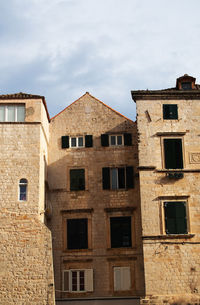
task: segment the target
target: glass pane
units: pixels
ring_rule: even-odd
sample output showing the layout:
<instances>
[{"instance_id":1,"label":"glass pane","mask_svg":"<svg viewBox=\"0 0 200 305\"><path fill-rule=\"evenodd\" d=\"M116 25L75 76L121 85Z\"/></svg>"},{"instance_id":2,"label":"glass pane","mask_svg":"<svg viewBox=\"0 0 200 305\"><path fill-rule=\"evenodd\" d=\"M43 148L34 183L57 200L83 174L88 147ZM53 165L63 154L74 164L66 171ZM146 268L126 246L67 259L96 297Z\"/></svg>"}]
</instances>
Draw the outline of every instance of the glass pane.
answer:
<instances>
[{"instance_id":1,"label":"glass pane","mask_svg":"<svg viewBox=\"0 0 200 305\"><path fill-rule=\"evenodd\" d=\"M117 136L117 145L122 145L122 136Z\"/></svg>"},{"instance_id":2,"label":"glass pane","mask_svg":"<svg viewBox=\"0 0 200 305\"><path fill-rule=\"evenodd\" d=\"M0 106L0 121L3 122L5 121L5 106Z\"/></svg>"},{"instance_id":3,"label":"glass pane","mask_svg":"<svg viewBox=\"0 0 200 305\"><path fill-rule=\"evenodd\" d=\"M116 145L116 136L111 136L111 145Z\"/></svg>"},{"instance_id":4,"label":"glass pane","mask_svg":"<svg viewBox=\"0 0 200 305\"><path fill-rule=\"evenodd\" d=\"M112 189L118 189L118 169L117 168L113 168L112 170L111 168L111 173L112 185Z\"/></svg>"},{"instance_id":5,"label":"glass pane","mask_svg":"<svg viewBox=\"0 0 200 305\"><path fill-rule=\"evenodd\" d=\"M84 279L84 271L80 271L79 276L80 274L80 291L84 291L85 290Z\"/></svg>"},{"instance_id":6,"label":"glass pane","mask_svg":"<svg viewBox=\"0 0 200 305\"><path fill-rule=\"evenodd\" d=\"M71 138L71 147L76 147L76 138Z\"/></svg>"},{"instance_id":7,"label":"glass pane","mask_svg":"<svg viewBox=\"0 0 200 305\"><path fill-rule=\"evenodd\" d=\"M77 271L72 271L72 291L77 291Z\"/></svg>"},{"instance_id":8,"label":"glass pane","mask_svg":"<svg viewBox=\"0 0 200 305\"><path fill-rule=\"evenodd\" d=\"M83 137L79 137L78 140L78 146L81 147L83 146Z\"/></svg>"},{"instance_id":9,"label":"glass pane","mask_svg":"<svg viewBox=\"0 0 200 305\"><path fill-rule=\"evenodd\" d=\"M23 201L26 201L26 195L27 191L26 193L27 187L26 185L20 185L20 198L19 199Z\"/></svg>"},{"instance_id":10,"label":"glass pane","mask_svg":"<svg viewBox=\"0 0 200 305\"><path fill-rule=\"evenodd\" d=\"M8 113L7 117L7 121L10 122L14 122L15 120L15 106L12 106L8 105L7 108Z\"/></svg>"},{"instance_id":11,"label":"glass pane","mask_svg":"<svg viewBox=\"0 0 200 305\"><path fill-rule=\"evenodd\" d=\"M17 108L17 121L20 122L24 122L25 120L25 109L24 105L18 105Z\"/></svg>"}]
</instances>

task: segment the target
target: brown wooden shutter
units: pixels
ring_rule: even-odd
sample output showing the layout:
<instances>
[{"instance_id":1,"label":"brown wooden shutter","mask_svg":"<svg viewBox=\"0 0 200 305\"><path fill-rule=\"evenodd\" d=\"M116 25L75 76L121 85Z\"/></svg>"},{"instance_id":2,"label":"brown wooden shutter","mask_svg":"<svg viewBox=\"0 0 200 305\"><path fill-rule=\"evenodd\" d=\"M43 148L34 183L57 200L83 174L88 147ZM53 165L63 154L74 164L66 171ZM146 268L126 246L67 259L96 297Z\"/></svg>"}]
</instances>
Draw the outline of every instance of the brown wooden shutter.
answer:
<instances>
[{"instance_id":1,"label":"brown wooden shutter","mask_svg":"<svg viewBox=\"0 0 200 305\"><path fill-rule=\"evenodd\" d=\"M104 146L104 147L109 146L109 138L108 134L102 134L101 137L101 145Z\"/></svg>"}]
</instances>

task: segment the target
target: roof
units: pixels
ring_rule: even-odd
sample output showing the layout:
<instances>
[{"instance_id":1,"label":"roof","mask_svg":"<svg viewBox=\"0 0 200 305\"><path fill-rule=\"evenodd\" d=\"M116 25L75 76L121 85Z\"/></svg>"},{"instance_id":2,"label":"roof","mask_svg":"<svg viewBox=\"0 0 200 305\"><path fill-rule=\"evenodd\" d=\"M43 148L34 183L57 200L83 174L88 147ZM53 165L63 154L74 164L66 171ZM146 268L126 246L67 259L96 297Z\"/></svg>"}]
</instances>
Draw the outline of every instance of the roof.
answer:
<instances>
[{"instance_id":1,"label":"roof","mask_svg":"<svg viewBox=\"0 0 200 305\"><path fill-rule=\"evenodd\" d=\"M84 94L79 98L72 103L70 105L63 109L63 110L53 117L50 119L52 120L58 116L62 113L67 109L77 102L85 96L87 95L94 99L95 100L111 110L112 111L118 115L119 115L124 118L132 122L133 122L133 121L125 116L119 112L115 110L98 99L90 94L91 93L87 92Z\"/></svg>"},{"instance_id":2,"label":"roof","mask_svg":"<svg viewBox=\"0 0 200 305\"><path fill-rule=\"evenodd\" d=\"M200 86L199 84L195 84L196 79L193 77L186 74L184 74L184 75L176 79L176 87L159 90L139 90L131 91L131 93L132 97L135 102L138 100L150 100L163 99L167 100L172 99L200 99ZM187 89L189 90L182 89L180 83L184 82L182 81L191 81L192 83L192 89Z\"/></svg>"},{"instance_id":3,"label":"roof","mask_svg":"<svg viewBox=\"0 0 200 305\"><path fill-rule=\"evenodd\" d=\"M0 95L0 100L17 99L42 99L47 115L48 120L50 121L50 117L48 111L46 103L45 98L44 96L28 94L28 93L19 92L19 93L8 94Z\"/></svg>"}]
</instances>

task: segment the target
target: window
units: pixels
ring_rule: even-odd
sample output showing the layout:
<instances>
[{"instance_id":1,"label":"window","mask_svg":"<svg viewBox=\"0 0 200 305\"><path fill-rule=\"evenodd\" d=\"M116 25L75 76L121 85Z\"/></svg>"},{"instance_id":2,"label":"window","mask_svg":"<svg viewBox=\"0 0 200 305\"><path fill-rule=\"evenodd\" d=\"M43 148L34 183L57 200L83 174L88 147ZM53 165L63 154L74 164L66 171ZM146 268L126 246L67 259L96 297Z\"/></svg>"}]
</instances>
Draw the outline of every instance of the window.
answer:
<instances>
[{"instance_id":1,"label":"window","mask_svg":"<svg viewBox=\"0 0 200 305\"><path fill-rule=\"evenodd\" d=\"M178 119L178 109L176 104L163 104L163 119L170 120Z\"/></svg>"},{"instance_id":2,"label":"window","mask_svg":"<svg viewBox=\"0 0 200 305\"><path fill-rule=\"evenodd\" d=\"M130 146L132 145L132 134L126 133L122 134L112 135L106 134L102 134L101 137L101 145L105 147L108 146L123 146L121 145Z\"/></svg>"},{"instance_id":3,"label":"window","mask_svg":"<svg viewBox=\"0 0 200 305\"><path fill-rule=\"evenodd\" d=\"M166 138L168 139L164 139L164 160L165 168L168 169L182 169L183 167L183 162L182 143L182 139L178 138L178 139L173 138L173 139Z\"/></svg>"},{"instance_id":4,"label":"window","mask_svg":"<svg viewBox=\"0 0 200 305\"><path fill-rule=\"evenodd\" d=\"M93 291L93 269L85 269L81 270L64 270L63 273L63 291L66 292L80 292Z\"/></svg>"},{"instance_id":5,"label":"window","mask_svg":"<svg viewBox=\"0 0 200 305\"><path fill-rule=\"evenodd\" d=\"M70 190L73 191L81 190L85 190L85 170L83 169L71 169L70 172Z\"/></svg>"},{"instance_id":6,"label":"window","mask_svg":"<svg viewBox=\"0 0 200 305\"><path fill-rule=\"evenodd\" d=\"M21 104L7 104L5 105L0 105L0 122L24 122L25 118L25 105Z\"/></svg>"},{"instance_id":7,"label":"window","mask_svg":"<svg viewBox=\"0 0 200 305\"><path fill-rule=\"evenodd\" d=\"M75 148L92 147L93 145L93 136L91 135L87 135L83 136L70 136L72 137L66 136L62 136L61 139L61 146L63 149L68 148Z\"/></svg>"},{"instance_id":8,"label":"window","mask_svg":"<svg viewBox=\"0 0 200 305\"><path fill-rule=\"evenodd\" d=\"M130 290L131 288L131 278L130 267L115 267L113 268L114 274L114 291L121 291Z\"/></svg>"},{"instance_id":9,"label":"window","mask_svg":"<svg viewBox=\"0 0 200 305\"><path fill-rule=\"evenodd\" d=\"M110 217L110 224L111 244L111 248L130 247L132 246L131 229L131 216L127 216L123 217L124 216L120 217Z\"/></svg>"},{"instance_id":10,"label":"window","mask_svg":"<svg viewBox=\"0 0 200 305\"><path fill-rule=\"evenodd\" d=\"M165 230L166 234L187 234L188 232L187 225L186 206L186 202L182 201L172 201L168 202L164 202L164 208L165 226Z\"/></svg>"},{"instance_id":11,"label":"window","mask_svg":"<svg viewBox=\"0 0 200 305\"><path fill-rule=\"evenodd\" d=\"M129 167L109 168L110 167L104 168L102 170L102 174L103 180L102 178L103 184L103 189L114 189L112 190L121 189L129 189L134 187L133 172L133 167Z\"/></svg>"},{"instance_id":12,"label":"window","mask_svg":"<svg viewBox=\"0 0 200 305\"><path fill-rule=\"evenodd\" d=\"M67 248L70 249L87 249L88 247L88 220L87 218L84 218L80 219L67 219Z\"/></svg>"},{"instance_id":13,"label":"window","mask_svg":"<svg viewBox=\"0 0 200 305\"><path fill-rule=\"evenodd\" d=\"M123 136L121 135L109 135L109 145L112 146L118 146L123 145Z\"/></svg>"},{"instance_id":14,"label":"window","mask_svg":"<svg viewBox=\"0 0 200 305\"><path fill-rule=\"evenodd\" d=\"M19 186L19 200L22 201L26 201L27 199L27 186L28 182L27 179L20 179Z\"/></svg>"},{"instance_id":15,"label":"window","mask_svg":"<svg viewBox=\"0 0 200 305\"><path fill-rule=\"evenodd\" d=\"M192 88L192 82L181 82L181 88L184 90L191 90Z\"/></svg>"}]
</instances>

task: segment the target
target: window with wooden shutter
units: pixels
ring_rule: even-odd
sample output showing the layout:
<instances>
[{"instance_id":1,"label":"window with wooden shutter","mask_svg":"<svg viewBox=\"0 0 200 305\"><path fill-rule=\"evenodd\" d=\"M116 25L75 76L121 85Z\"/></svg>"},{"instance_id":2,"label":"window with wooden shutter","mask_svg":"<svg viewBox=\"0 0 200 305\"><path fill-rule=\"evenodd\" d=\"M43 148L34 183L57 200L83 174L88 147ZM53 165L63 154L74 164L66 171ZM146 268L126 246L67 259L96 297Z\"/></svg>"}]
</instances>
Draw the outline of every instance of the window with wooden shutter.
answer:
<instances>
[{"instance_id":1,"label":"window with wooden shutter","mask_svg":"<svg viewBox=\"0 0 200 305\"><path fill-rule=\"evenodd\" d=\"M127 291L131 289L131 278L130 267L114 267L114 291Z\"/></svg>"},{"instance_id":2,"label":"window with wooden shutter","mask_svg":"<svg viewBox=\"0 0 200 305\"><path fill-rule=\"evenodd\" d=\"M88 247L88 220L87 218L84 218L80 219L67 219L67 248L70 249L87 249Z\"/></svg>"},{"instance_id":3,"label":"window with wooden shutter","mask_svg":"<svg viewBox=\"0 0 200 305\"><path fill-rule=\"evenodd\" d=\"M72 191L85 190L85 170L83 169L71 169L70 172L70 190Z\"/></svg>"},{"instance_id":4,"label":"window with wooden shutter","mask_svg":"<svg viewBox=\"0 0 200 305\"><path fill-rule=\"evenodd\" d=\"M182 143L182 139L172 139L166 138L168 139L164 139L164 154L165 168L168 169L182 169L183 167L183 162Z\"/></svg>"},{"instance_id":5,"label":"window with wooden shutter","mask_svg":"<svg viewBox=\"0 0 200 305\"><path fill-rule=\"evenodd\" d=\"M110 189L110 168L108 167L104 168L102 170L102 177L103 189Z\"/></svg>"},{"instance_id":6,"label":"window with wooden shutter","mask_svg":"<svg viewBox=\"0 0 200 305\"><path fill-rule=\"evenodd\" d=\"M133 167L124 167L114 168L110 168L106 167L108 168L103 168L102 170L103 180L102 178L103 184L103 189L110 189L114 190L119 189L129 189L134 187L134 182Z\"/></svg>"},{"instance_id":7,"label":"window with wooden shutter","mask_svg":"<svg viewBox=\"0 0 200 305\"><path fill-rule=\"evenodd\" d=\"M65 148L69 148L69 136L62 136L61 139L61 143L63 150Z\"/></svg>"},{"instance_id":8,"label":"window with wooden shutter","mask_svg":"<svg viewBox=\"0 0 200 305\"><path fill-rule=\"evenodd\" d=\"M63 273L63 291L66 292L79 292L77 293L83 292L87 292L85 291L92 292L93 290L93 269L85 269L79 270L71 269L69 270L64 270Z\"/></svg>"},{"instance_id":9,"label":"window with wooden shutter","mask_svg":"<svg viewBox=\"0 0 200 305\"><path fill-rule=\"evenodd\" d=\"M109 138L108 134L102 134L101 137L101 145L104 147L109 146Z\"/></svg>"},{"instance_id":10,"label":"window with wooden shutter","mask_svg":"<svg viewBox=\"0 0 200 305\"><path fill-rule=\"evenodd\" d=\"M122 217L110 217L110 230L111 248L130 247L132 246L131 229L131 216L126 216Z\"/></svg>"},{"instance_id":11,"label":"window with wooden shutter","mask_svg":"<svg viewBox=\"0 0 200 305\"><path fill-rule=\"evenodd\" d=\"M177 104L163 104L163 119L168 120L173 120L178 119L178 108Z\"/></svg>"},{"instance_id":12,"label":"window with wooden shutter","mask_svg":"<svg viewBox=\"0 0 200 305\"><path fill-rule=\"evenodd\" d=\"M85 147L92 147L93 145L93 136L91 135L86 135L85 138Z\"/></svg>"},{"instance_id":13,"label":"window with wooden shutter","mask_svg":"<svg viewBox=\"0 0 200 305\"><path fill-rule=\"evenodd\" d=\"M165 225L165 227L166 234L186 234L188 233L187 224L186 205L186 202L176 201L172 202L172 201L168 202L164 202Z\"/></svg>"}]
</instances>

